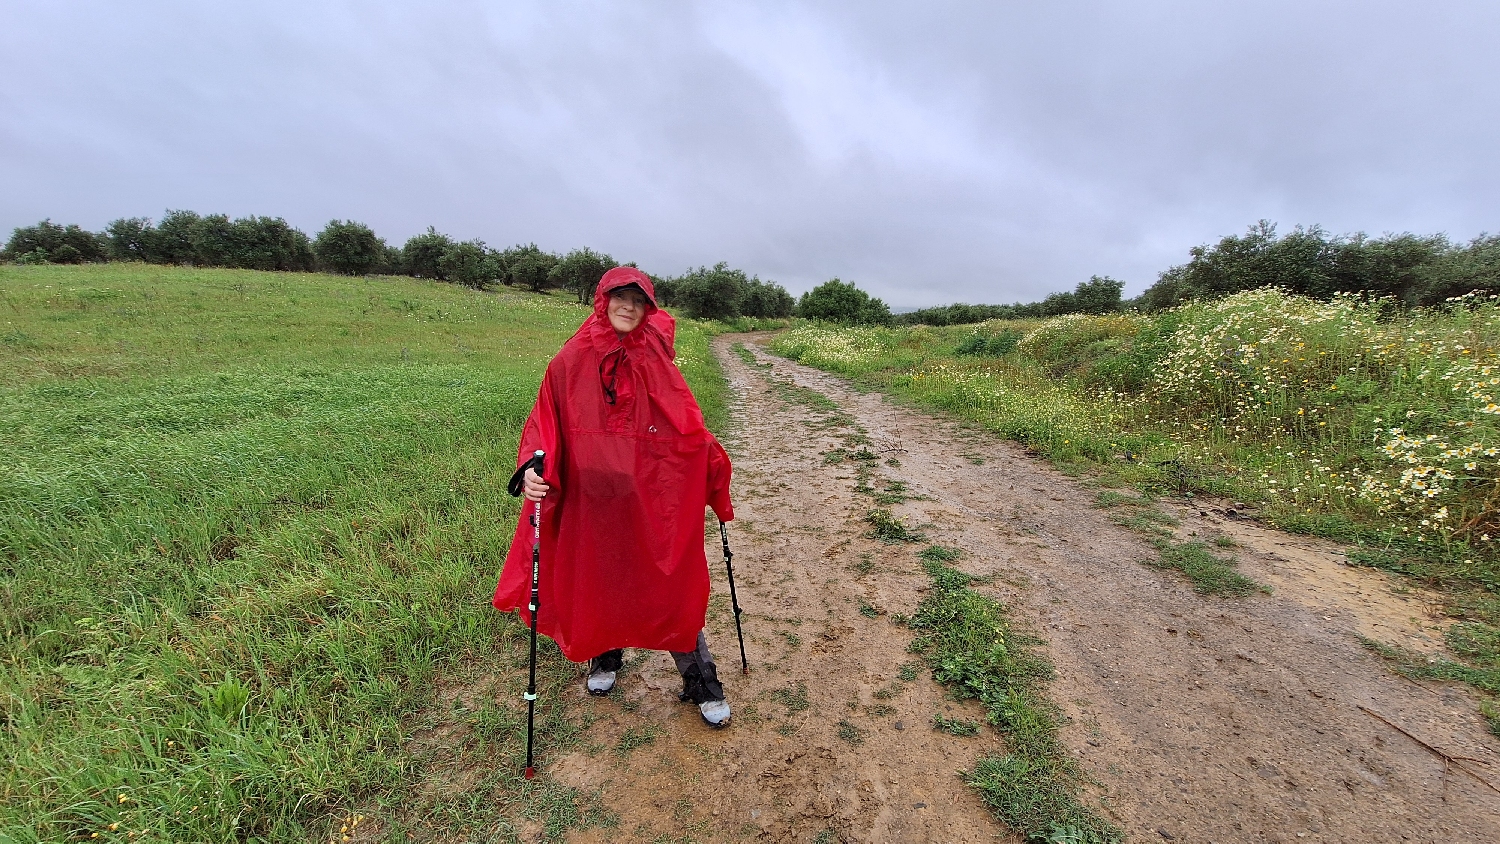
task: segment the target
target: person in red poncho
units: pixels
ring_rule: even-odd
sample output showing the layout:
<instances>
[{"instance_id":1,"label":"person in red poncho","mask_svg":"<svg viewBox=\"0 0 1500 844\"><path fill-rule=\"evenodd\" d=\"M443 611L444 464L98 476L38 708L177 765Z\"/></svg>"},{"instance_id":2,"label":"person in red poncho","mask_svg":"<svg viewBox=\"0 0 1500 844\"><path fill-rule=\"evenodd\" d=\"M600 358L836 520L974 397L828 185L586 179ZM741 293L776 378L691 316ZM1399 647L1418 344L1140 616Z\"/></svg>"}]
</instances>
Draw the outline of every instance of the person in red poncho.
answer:
<instances>
[{"instance_id":1,"label":"person in red poncho","mask_svg":"<svg viewBox=\"0 0 1500 844\"><path fill-rule=\"evenodd\" d=\"M593 312L550 363L521 438L517 465L523 467L537 449L546 452L543 477L526 468L523 491L530 502L541 502L539 632L552 637L569 660L591 662L587 690L599 696L612 690L625 647L670 650L685 683L680 700L696 702L705 721L718 728L728 724L730 712L703 630L709 593L703 515L709 506L722 522L734 518L729 495L731 468L727 454L705 426L700 409L674 362L675 321L657 307L651 278L635 268L617 267L604 274L596 290ZM529 625L532 526L525 507L492 602L498 610L516 610Z\"/></svg>"}]
</instances>

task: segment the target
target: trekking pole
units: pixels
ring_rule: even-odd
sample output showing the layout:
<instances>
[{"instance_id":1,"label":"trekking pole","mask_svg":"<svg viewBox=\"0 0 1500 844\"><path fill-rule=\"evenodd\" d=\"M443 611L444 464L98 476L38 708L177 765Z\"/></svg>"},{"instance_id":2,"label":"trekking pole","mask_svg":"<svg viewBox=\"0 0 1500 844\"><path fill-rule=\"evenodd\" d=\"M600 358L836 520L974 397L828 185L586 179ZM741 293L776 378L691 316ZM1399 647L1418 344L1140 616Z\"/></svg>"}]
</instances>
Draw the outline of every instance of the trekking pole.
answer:
<instances>
[{"instance_id":1,"label":"trekking pole","mask_svg":"<svg viewBox=\"0 0 1500 844\"><path fill-rule=\"evenodd\" d=\"M537 698L536 685L537 620L539 609L539 555L541 502L537 501L532 515L533 535L531 587L528 609L530 614L530 646L528 687L524 697L528 704L525 779L533 779L535 772L533 754L534 712ZM537 450L529 464L533 466L538 477L542 476L545 452Z\"/></svg>"},{"instance_id":2,"label":"trekking pole","mask_svg":"<svg viewBox=\"0 0 1500 844\"><path fill-rule=\"evenodd\" d=\"M721 521L719 523L725 563L727 572L733 610L742 660L742 673L748 675L748 665L740 616L742 611L737 601L732 565L732 553L729 547L726 523Z\"/></svg>"}]
</instances>

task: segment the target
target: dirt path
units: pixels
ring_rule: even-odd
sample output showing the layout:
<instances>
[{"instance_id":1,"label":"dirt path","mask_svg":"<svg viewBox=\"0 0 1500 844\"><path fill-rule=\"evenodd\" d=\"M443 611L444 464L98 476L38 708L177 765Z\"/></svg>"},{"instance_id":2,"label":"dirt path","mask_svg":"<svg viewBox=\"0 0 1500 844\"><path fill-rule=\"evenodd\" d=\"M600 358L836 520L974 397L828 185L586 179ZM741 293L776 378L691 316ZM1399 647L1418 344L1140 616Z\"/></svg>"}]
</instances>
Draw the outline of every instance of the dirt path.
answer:
<instances>
[{"instance_id":1,"label":"dirt path","mask_svg":"<svg viewBox=\"0 0 1500 844\"><path fill-rule=\"evenodd\" d=\"M600 790L622 825L577 833L576 841L1015 841L955 773L1005 746L988 728L977 738L954 738L931 728L933 714L979 718L978 708L949 701L924 671L910 681L909 630L889 618L913 612L929 583L911 546L884 546L864 536L870 499L857 491L850 464L825 464L821 454L839 446L841 429L778 383L810 388L830 398L865 431L881 460L875 486L898 480L923 497L893 508L936 542L966 550L961 568L992 579L979 587L1010 605L1018 622L1043 637L1060 676L1050 691L1070 718L1064 733L1113 817L1134 841L1500 841L1500 796L1370 713L1375 713L1500 784L1500 743L1486 733L1466 689L1422 685L1395 677L1358 643L1359 634L1433 651L1442 643L1422 599L1380 573L1343 566L1336 547L1267 530L1204 505L1180 512L1182 534L1236 539L1242 572L1274 587L1274 595L1231 600L1199 597L1176 574L1145 568L1152 548L1091 504L1095 493L1005 442L848 388L837 378L757 352L761 366L747 365L731 349L750 337L720 337L714 345L735 390L737 428L727 443L736 462L734 545L752 674L740 677L726 584L717 563L709 633L736 716L729 730L712 732L674 694L680 683L666 654L641 654L612 698L595 701L591 747L550 764L547 774L568 785Z\"/></svg>"}]
</instances>

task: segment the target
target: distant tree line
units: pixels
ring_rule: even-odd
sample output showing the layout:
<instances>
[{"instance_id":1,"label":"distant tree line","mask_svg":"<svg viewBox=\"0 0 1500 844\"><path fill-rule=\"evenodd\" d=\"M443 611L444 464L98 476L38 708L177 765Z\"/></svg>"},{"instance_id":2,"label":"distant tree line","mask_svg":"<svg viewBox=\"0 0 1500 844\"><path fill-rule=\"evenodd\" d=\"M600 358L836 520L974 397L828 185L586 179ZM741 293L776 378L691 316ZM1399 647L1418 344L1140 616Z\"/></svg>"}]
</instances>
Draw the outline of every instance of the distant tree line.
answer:
<instances>
[{"instance_id":1,"label":"distant tree line","mask_svg":"<svg viewBox=\"0 0 1500 844\"><path fill-rule=\"evenodd\" d=\"M1422 236L1407 233L1371 238L1362 233L1332 237L1318 227L1298 228L1278 238L1275 224L1262 220L1241 236L1226 236L1216 244L1193 247L1189 262L1169 269L1132 304L1145 311L1165 309L1192 299L1211 299L1250 289L1275 286L1296 294L1325 299L1337 293L1358 293L1391 297L1404 306L1427 306L1476 290L1500 290L1500 235L1482 235L1465 244L1454 244L1441 234Z\"/></svg>"},{"instance_id":2,"label":"distant tree line","mask_svg":"<svg viewBox=\"0 0 1500 844\"><path fill-rule=\"evenodd\" d=\"M591 301L602 273L621 264L611 256L582 247L561 255L549 253L532 243L496 250L479 240L457 241L431 227L397 247L388 244L367 225L351 220L332 220L313 238L279 218L253 216L235 219L222 214L201 215L191 211L170 210L155 222L147 218L121 218L95 234L75 225L61 226L48 220L16 229L0 254L0 259L24 263L75 263L118 261L282 271L321 271L352 275L407 275L483 289L498 284L535 290L567 290L583 304ZM762 280L722 262L710 268L701 266L677 276L653 276L659 303L690 317L722 320L801 317L835 323L887 325L894 320L887 304L850 283L834 278L795 299L777 282ZM1085 285L1077 292L1048 298L1084 296Z\"/></svg>"},{"instance_id":3,"label":"distant tree line","mask_svg":"<svg viewBox=\"0 0 1500 844\"><path fill-rule=\"evenodd\" d=\"M1217 243L1192 247L1189 262L1161 272L1157 282L1132 301L1121 299L1122 282L1097 275L1070 293L1053 293L1040 302L1010 305L952 305L923 309L896 317L901 323L937 325L965 324L998 318L1047 317L1070 313L1106 313L1125 310L1159 311L1193 300L1207 300L1261 287L1278 287L1296 294L1325 300L1340 292L1390 297L1406 307L1429 306L1475 290L1500 291L1500 235L1482 235L1464 244L1451 242L1444 234L1421 236L1405 233L1372 238L1362 233L1332 237L1318 227L1298 227L1285 236L1277 236L1275 224L1261 220L1242 236L1226 236Z\"/></svg>"},{"instance_id":4,"label":"distant tree line","mask_svg":"<svg viewBox=\"0 0 1500 844\"><path fill-rule=\"evenodd\" d=\"M73 264L117 260L167 264L283 271L321 271L352 275L403 275L445 281L480 289L500 284L538 291L557 289L573 292L581 303L591 302L601 275L621 263L608 255L584 247L561 255L546 252L532 243L496 250L479 240L457 241L432 227L398 247L390 246L369 227L356 221L332 220L312 239L280 218L250 216L233 220L222 214L200 215L191 211L171 210L155 223L148 218L124 218L113 221L101 232L90 232L76 225L61 226L48 220L16 229L0 254L0 261ZM711 269L700 268L680 276L658 279L658 295L662 302L698 318L785 317L792 315L795 301L779 284L751 277L722 263Z\"/></svg>"},{"instance_id":5,"label":"distant tree line","mask_svg":"<svg viewBox=\"0 0 1500 844\"><path fill-rule=\"evenodd\" d=\"M1103 314L1124 310L1126 303L1122 300L1123 282L1107 277L1096 276L1078 285L1074 291L1053 293L1039 302L1005 305L979 305L957 304L923 309L899 315L896 319L903 324L952 325L975 323L991 319L1041 318L1074 313Z\"/></svg>"}]
</instances>

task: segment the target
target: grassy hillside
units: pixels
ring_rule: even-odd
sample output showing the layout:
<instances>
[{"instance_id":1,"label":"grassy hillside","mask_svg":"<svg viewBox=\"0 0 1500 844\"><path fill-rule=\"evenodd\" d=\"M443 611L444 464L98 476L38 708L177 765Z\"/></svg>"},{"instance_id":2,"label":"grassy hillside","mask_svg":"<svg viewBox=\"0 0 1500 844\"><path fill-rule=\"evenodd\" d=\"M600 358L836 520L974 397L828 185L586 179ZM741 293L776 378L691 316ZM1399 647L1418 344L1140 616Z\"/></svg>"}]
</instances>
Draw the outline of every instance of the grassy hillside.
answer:
<instances>
[{"instance_id":1,"label":"grassy hillside","mask_svg":"<svg viewBox=\"0 0 1500 844\"><path fill-rule=\"evenodd\" d=\"M505 833L520 815L541 819L552 833L589 818L586 796L517 779L524 728L524 630L487 604L518 513L505 491L519 432L547 361L587 312L563 299L507 291L484 293L419 280L115 265L0 268L0 621L5 631L0 697L7 728L0 741L6 759L0 840L325 840L353 822L353 812L385 802L403 804L383 822L419 835L428 822ZM412 735L439 722L462 740L442 753L493 772L470 785L413 798L407 793L433 762ZM712 420L723 420L723 386L701 327L685 323L678 340L685 369ZM541 747L562 748L585 726L556 693L541 696ZM543 661L546 686L576 681L572 667L549 645Z\"/></svg>"}]
</instances>

